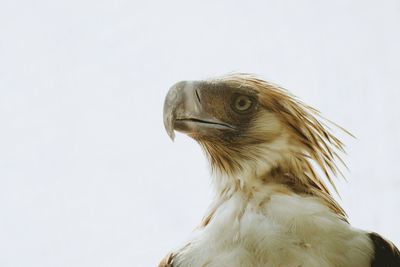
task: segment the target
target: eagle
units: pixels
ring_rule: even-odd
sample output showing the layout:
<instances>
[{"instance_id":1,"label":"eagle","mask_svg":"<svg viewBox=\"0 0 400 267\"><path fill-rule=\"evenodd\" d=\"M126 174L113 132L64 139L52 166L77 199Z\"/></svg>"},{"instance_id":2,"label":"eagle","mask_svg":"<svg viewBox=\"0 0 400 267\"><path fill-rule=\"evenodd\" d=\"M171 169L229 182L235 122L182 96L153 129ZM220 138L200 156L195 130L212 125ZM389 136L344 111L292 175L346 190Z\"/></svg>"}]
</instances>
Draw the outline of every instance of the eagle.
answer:
<instances>
[{"instance_id":1,"label":"eagle","mask_svg":"<svg viewBox=\"0 0 400 267\"><path fill-rule=\"evenodd\" d=\"M341 166L345 166L341 156L344 151L344 144L333 134L332 127L338 127L347 133L345 129L322 117L319 111L307 105L283 88L250 74L234 73L214 79L178 82L169 89L164 103L163 118L167 134L174 140L175 130L188 135L200 144L210 164L215 197L203 219L190 238L179 248L168 253L158 267L351 267L389 267L400 266L400 253L393 243L376 233L364 231L351 226L343 209L333 197L332 190L337 191L334 182L335 177L341 175Z\"/></svg>"}]
</instances>

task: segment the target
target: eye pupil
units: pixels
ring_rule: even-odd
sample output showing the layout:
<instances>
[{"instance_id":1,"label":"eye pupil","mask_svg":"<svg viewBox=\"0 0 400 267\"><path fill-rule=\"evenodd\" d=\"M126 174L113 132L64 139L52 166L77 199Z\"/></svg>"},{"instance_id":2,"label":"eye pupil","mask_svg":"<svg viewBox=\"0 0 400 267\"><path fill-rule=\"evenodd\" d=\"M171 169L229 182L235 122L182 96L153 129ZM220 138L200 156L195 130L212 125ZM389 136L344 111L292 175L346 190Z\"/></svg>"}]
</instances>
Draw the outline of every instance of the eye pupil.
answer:
<instances>
[{"instance_id":1,"label":"eye pupil","mask_svg":"<svg viewBox=\"0 0 400 267\"><path fill-rule=\"evenodd\" d=\"M234 101L233 108L238 112L243 112L248 110L252 107L253 103L252 99L250 97L243 95L241 95L237 97L236 98Z\"/></svg>"}]
</instances>

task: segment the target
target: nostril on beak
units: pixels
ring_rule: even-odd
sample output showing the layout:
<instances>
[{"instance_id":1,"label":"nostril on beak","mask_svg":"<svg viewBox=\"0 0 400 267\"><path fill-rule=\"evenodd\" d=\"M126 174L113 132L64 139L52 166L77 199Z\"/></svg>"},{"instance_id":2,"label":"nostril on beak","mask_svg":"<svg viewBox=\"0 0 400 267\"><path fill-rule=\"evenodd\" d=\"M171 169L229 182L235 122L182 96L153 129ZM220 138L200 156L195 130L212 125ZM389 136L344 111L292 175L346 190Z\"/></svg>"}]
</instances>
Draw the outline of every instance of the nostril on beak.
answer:
<instances>
[{"instance_id":1,"label":"nostril on beak","mask_svg":"<svg viewBox=\"0 0 400 267\"><path fill-rule=\"evenodd\" d=\"M195 91L196 97L199 103L201 104L201 100L197 89Z\"/></svg>"}]
</instances>

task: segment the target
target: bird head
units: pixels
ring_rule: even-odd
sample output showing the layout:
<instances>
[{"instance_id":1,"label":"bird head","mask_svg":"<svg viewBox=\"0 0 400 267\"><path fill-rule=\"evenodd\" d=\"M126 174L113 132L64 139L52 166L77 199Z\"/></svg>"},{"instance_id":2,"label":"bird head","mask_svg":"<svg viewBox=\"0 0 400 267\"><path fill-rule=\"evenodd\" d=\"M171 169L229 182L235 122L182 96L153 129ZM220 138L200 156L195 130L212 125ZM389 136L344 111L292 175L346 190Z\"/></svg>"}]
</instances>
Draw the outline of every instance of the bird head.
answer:
<instances>
[{"instance_id":1,"label":"bird head","mask_svg":"<svg viewBox=\"0 0 400 267\"><path fill-rule=\"evenodd\" d=\"M246 185L255 180L263 180L277 170L284 175L292 178L292 182L302 184L306 188L316 188L320 191L329 194L328 190L314 166L319 167L325 177L334 185L330 177L336 175L339 170L335 162L339 158L338 151L343 151L343 144L329 130L320 116L318 111L306 105L293 96L286 90L248 74L232 74L221 78L201 81L181 81L171 87L166 97L164 107L164 123L168 134L173 139L175 130L186 134L196 140L204 149L214 171L226 176L233 177L242 184Z\"/></svg>"},{"instance_id":2,"label":"bird head","mask_svg":"<svg viewBox=\"0 0 400 267\"><path fill-rule=\"evenodd\" d=\"M282 143L285 135L282 123L273 111L268 103L264 103L260 89L249 84L244 84L239 81L223 79L225 80L199 81L181 81L171 87L166 98L164 108L164 124L169 135L173 139L175 130L185 133L200 143L207 153L214 169L232 174L246 167L245 160L256 160L266 152L259 149L264 145L271 146L278 142Z\"/></svg>"}]
</instances>

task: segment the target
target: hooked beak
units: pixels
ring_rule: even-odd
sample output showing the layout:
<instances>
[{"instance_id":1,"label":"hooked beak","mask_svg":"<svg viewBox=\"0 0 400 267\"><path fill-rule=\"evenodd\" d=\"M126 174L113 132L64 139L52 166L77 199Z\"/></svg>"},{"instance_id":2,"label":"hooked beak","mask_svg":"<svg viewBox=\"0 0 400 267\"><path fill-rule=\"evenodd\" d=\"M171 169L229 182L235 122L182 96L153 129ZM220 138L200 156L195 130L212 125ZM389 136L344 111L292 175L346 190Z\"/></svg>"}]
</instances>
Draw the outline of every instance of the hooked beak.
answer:
<instances>
[{"instance_id":1,"label":"hooked beak","mask_svg":"<svg viewBox=\"0 0 400 267\"><path fill-rule=\"evenodd\" d=\"M164 112L163 117L165 129L172 140L174 140L175 135L174 130L175 130L192 135L208 135L212 132L217 130L232 130L234 127L217 119L206 111L202 102L206 100L202 99L198 86L199 82L191 81L182 81L172 86L169 91L164 102Z\"/></svg>"}]
</instances>

